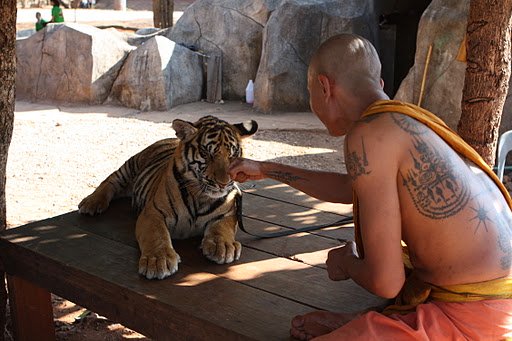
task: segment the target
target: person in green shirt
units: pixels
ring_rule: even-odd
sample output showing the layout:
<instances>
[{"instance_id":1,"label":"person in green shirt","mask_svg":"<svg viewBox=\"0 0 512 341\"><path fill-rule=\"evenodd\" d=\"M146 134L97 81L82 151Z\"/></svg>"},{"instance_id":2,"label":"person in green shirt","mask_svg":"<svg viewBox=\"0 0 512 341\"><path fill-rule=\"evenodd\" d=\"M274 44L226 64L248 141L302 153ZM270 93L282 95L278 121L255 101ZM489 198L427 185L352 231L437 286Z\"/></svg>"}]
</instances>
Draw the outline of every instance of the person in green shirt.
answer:
<instances>
[{"instance_id":1,"label":"person in green shirt","mask_svg":"<svg viewBox=\"0 0 512 341\"><path fill-rule=\"evenodd\" d=\"M42 29L46 26L47 22L43 19L41 17L41 13L39 12L36 13L36 18L37 20L35 24L35 28L37 32L38 31Z\"/></svg>"},{"instance_id":2,"label":"person in green shirt","mask_svg":"<svg viewBox=\"0 0 512 341\"><path fill-rule=\"evenodd\" d=\"M52 18L50 22L55 23L60 23L64 22L64 18L62 9L60 8L60 4L59 0L52 0L53 7L52 8Z\"/></svg>"}]
</instances>

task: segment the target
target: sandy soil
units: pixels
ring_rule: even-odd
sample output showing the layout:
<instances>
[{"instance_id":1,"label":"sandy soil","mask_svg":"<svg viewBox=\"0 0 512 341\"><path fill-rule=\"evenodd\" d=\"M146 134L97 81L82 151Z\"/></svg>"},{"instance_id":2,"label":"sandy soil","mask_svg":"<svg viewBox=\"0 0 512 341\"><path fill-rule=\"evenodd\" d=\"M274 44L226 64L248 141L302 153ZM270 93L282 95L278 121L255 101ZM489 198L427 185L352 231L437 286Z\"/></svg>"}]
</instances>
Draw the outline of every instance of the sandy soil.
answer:
<instances>
[{"instance_id":1,"label":"sandy soil","mask_svg":"<svg viewBox=\"0 0 512 341\"><path fill-rule=\"evenodd\" d=\"M321 129L321 125L311 113L284 114L273 116L257 114L243 103L227 103L223 105L202 103L180 106L169 112L142 113L131 109L107 106L81 107L58 106L21 102L17 102L13 137L10 148L7 169L7 204L8 226L12 227L75 210L80 200L91 192L109 174L120 166L126 159L154 141L174 135L170 122L176 117L192 120L205 114L213 114L227 119L231 122L254 118L260 121L261 130L253 137L244 142L246 156L261 160L272 160L305 167L344 171L339 150L343 140L330 137ZM54 297L54 310L58 340L115 340L144 337L120 325L92 314L79 321L74 320L84 309L58 297Z\"/></svg>"}]
</instances>

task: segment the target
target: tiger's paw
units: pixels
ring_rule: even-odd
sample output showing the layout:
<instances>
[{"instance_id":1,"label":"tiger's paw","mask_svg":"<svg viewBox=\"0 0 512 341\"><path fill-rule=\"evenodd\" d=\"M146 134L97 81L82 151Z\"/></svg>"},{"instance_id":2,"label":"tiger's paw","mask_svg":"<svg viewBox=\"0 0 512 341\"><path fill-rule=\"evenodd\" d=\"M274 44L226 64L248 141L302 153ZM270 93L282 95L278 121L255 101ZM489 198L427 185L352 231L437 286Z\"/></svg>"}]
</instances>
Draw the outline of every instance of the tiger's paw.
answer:
<instances>
[{"instance_id":1,"label":"tiger's paw","mask_svg":"<svg viewBox=\"0 0 512 341\"><path fill-rule=\"evenodd\" d=\"M227 264L239 259L241 254L241 244L233 239L226 240L226 238L216 235L218 236L212 235L214 236L205 236L202 241L201 246L202 251L204 256L218 264Z\"/></svg>"},{"instance_id":2,"label":"tiger's paw","mask_svg":"<svg viewBox=\"0 0 512 341\"><path fill-rule=\"evenodd\" d=\"M102 213L108 208L110 202L106 196L95 192L85 198L80 202L78 206L80 215L81 214L94 215Z\"/></svg>"},{"instance_id":3,"label":"tiger's paw","mask_svg":"<svg viewBox=\"0 0 512 341\"><path fill-rule=\"evenodd\" d=\"M139 274L146 277L148 279L163 279L175 273L178 269L178 264L181 260L179 255L170 247L163 248L165 249L154 250L150 252L143 252L139 262Z\"/></svg>"}]
</instances>

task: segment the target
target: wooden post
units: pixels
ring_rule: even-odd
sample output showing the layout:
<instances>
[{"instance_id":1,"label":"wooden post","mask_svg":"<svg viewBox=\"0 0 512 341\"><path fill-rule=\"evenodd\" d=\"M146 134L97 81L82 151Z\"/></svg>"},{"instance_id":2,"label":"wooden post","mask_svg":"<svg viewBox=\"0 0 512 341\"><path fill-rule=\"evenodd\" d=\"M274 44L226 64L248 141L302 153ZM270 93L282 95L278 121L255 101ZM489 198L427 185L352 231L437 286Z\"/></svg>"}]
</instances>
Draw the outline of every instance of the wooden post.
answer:
<instances>
[{"instance_id":1,"label":"wooden post","mask_svg":"<svg viewBox=\"0 0 512 341\"><path fill-rule=\"evenodd\" d=\"M206 88L207 96L207 102L214 103L219 102L222 98L222 59L220 55L212 55L205 57L207 61L207 90Z\"/></svg>"},{"instance_id":2,"label":"wooden post","mask_svg":"<svg viewBox=\"0 0 512 341\"><path fill-rule=\"evenodd\" d=\"M7 279L9 291L10 306L15 340L20 341L31 341L36 340L40 341L55 340L55 333L53 315L53 311L51 301L51 295L48 291L18 277L8 275Z\"/></svg>"},{"instance_id":3,"label":"wooden post","mask_svg":"<svg viewBox=\"0 0 512 341\"><path fill-rule=\"evenodd\" d=\"M153 14L154 26L157 28L163 28L172 27L173 25L174 0L153 0Z\"/></svg>"}]
</instances>

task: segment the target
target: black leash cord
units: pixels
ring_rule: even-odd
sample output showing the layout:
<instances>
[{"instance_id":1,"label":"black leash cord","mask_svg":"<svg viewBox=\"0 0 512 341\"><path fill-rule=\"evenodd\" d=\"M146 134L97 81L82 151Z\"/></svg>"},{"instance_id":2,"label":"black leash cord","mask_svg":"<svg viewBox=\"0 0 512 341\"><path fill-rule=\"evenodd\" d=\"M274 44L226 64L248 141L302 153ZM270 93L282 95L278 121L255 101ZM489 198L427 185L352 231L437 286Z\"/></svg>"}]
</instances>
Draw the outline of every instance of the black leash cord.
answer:
<instances>
[{"instance_id":1,"label":"black leash cord","mask_svg":"<svg viewBox=\"0 0 512 341\"><path fill-rule=\"evenodd\" d=\"M353 217L345 217L339 220L332 223L321 224L317 225L308 226L300 228L274 232L269 233L259 234L252 233L246 230L243 224L242 209L242 195L240 192L236 197L236 213L237 217L238 225L242 231L250 235L263 239L279 237L291 235L303 232L307 232L325 228L339 226L354 222L353 221ZM340 240L341 242L345 242L344 240Z\"/></svg>"}]
</instances>

